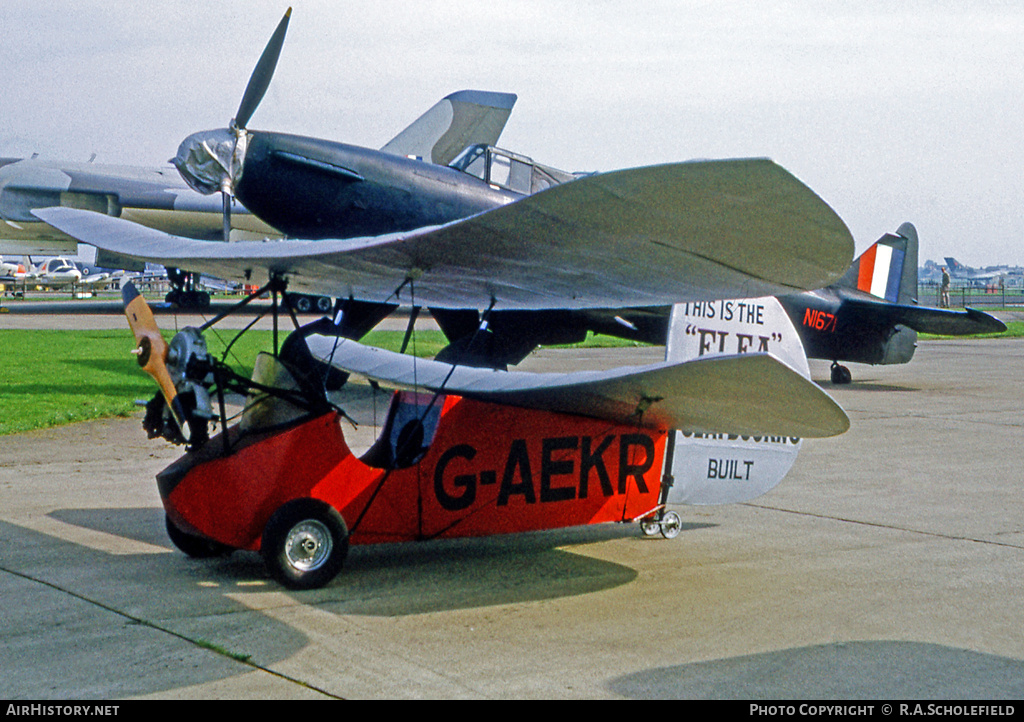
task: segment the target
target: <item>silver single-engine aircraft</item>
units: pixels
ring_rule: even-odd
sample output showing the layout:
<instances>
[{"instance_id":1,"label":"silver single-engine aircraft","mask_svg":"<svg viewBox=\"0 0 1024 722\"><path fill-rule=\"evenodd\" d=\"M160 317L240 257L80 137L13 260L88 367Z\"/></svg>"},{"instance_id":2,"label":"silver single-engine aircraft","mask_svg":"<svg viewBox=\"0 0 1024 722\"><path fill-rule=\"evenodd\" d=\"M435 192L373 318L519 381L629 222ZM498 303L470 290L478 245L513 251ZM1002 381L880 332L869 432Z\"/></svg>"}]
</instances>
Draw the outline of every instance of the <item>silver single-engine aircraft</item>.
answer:
<instances>
[{"instance_id":1,"label":"silver single-engine aircraft","mask_svg":"<svg viewBox=\"0 0 1024 722\"><path fill-rule=\"evenodd\" d=\"M982 268L977 268L966 266L953 257L944 257L951 278L955 280L983 284L987 282L994 282L1009 275L1012 271L1011 267L1005 265Z\"/></svg>"}]
</instances>

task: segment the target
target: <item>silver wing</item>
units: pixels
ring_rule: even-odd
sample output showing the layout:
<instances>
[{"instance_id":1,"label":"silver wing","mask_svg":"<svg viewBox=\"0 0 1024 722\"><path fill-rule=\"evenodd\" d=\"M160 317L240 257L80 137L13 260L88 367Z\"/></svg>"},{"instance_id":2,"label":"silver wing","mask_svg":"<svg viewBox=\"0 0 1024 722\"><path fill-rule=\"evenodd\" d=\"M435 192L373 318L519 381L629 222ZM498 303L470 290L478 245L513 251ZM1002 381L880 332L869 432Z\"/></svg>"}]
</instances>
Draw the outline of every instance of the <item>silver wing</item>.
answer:
<instances>
[{"instance_id":1,"label":"silver wing","mask_svg":"<svg viewBox=\"0 0 1024 722\"><path fill-rule=\"evenodd\" d=\"M682 163L632 169L585 177L466 219L406 233L340 240L215 244L190 241L108 217L67 209L36 210L36 216L83 242L130 257L231 280L261 283L274 273L287 278L290 290L379 302L398 302L449 308L483 308L494 302L498 308L545 309L668 305L685 301L772 295L825 286L839 278L852 261L854 242L844 223L826 203L784 169L766 159Z\"/></svg>"},{"instance_id":2,"label":"silver wing","mask_svg":"<svg viewBox=\"0 0 1024 722\"><path fill-rule=\"evenodd\" d=\"M502 371L451 365L369 347L350 340L315 335L306 339L313 356L338 368L399 387L446 392L490 402L607 419L612 421L700 433L725 433L755 436L765 435L808 438L833 436L846 432L850 421L840 406L810 380L769 354L747 354L597 371L562 373L538 373Z\"/></svg>"}]
</instances>

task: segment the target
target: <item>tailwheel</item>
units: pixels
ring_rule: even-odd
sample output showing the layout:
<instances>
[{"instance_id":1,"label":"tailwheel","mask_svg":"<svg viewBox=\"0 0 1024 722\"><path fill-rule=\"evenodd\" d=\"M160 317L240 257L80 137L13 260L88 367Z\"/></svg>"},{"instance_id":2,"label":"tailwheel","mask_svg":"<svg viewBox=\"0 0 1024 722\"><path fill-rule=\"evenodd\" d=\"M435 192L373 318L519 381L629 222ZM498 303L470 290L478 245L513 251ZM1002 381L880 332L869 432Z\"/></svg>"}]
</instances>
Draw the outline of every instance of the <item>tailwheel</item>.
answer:
<instances>
[{"instance_id":1,"label":"tailwheel","mask_svg":"<svg viewBox=\"0 0 1024 722\"><path fill-rule=\"evenodd\" d=\"M649 516L643 519L639 520L639 525L644 536L652 537L660 533L665 539L671 539L677 537L682 527L681 519L677 513L673 511L665 511L659 514Z\"/></svg>"},{"instance_id":2,"label":"tailwheel","mask_svg":"<svg viewBox=\"0 0 1024 722\"><path fill-rule=\"evenodd\" d=\"M848 368L834 361L831 367L831 380L833 384L849 384L852 380L852 374Z\"/></svg>"},{"instance_id":3,"label":"tailwheel","mask_svg":"<svg viewBox=\"0 0 1024 722\"><path fill-rule=\"evenodd\" d=\"M660 530L660 524L653 516L645 519L640 520L639 524L642 534L646 537L651 537L657 535Z\"/></svg>"},{"instance_id":4,"label":"tailwheel","mask_svg":"<svg viewBox=\"0 0 1024 722\"><path fill-rule=\"evenodd\" d=\"M303 497L284 504L270 517L263 534L260 552L271 575L283 585L291 589L310 589L322 587L329 582L341 571L348 549L348 529L340 513L327 503Z\"/></svg>"},{"instance_id":5,"label":"tailwheel","mask_svg":"<svg viewBox=\"0 0 1024 722\"><path fill-rule=\"evenodd\" d=\"M673 539L680 533L682 524L679 515L673 511L668 511L662 517L660 521L660 531L663 537L667 539Z\"/></svg>"}]
</instances>

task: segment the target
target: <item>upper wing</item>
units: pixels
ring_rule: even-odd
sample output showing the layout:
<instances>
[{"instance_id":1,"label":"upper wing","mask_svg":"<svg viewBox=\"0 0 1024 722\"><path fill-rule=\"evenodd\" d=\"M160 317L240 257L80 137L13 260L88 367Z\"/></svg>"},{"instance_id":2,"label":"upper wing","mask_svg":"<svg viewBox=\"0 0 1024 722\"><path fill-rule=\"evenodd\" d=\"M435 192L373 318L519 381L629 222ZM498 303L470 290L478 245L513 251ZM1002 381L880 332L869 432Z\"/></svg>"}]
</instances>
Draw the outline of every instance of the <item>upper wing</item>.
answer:
<instances>
[{"instance_id":1,"label":"upper wing","mask_svg":"<svg viewBox=\"0 0 1024 722\"><path fill-rule=\"evenodd\" d=\"M483 308L495 301L499 308L594 308L665 305L688 300L772 295L829 285L850 265L854 244L847 227L828 205L781 167L766 159L684 163L640 168L584 177L467 219L408 233L361 239L218 244L190 242L97 215L62 209L38 210L35 215L84 242L124 255L227 279L260 282L277 273L287 277L292 289L380 302L394 301L397 289L407 287L408 303L451 308Z\"/></svg>"},{"instance_id":2,"label":"upper wing","mask_svg":"<svg viewBox=\"0 0 1024 722\"><path fill-rule=\"evenodd\" d=\"M848 299L844 302L863 317L876 319L879 325L891 326L898 324L906 326L918 332L940 335L963 335L989 333L1001 333L1007 330L1006 325L994 316L976 309L970 308L959 310Z\"/></svg>"},{"instance_id":3,"label":"upper wing","mask_svg":"<svg viewBox=\"0 0 1024 722\"><path fill-rule=\"evenodd\" d=\"M452 365L368 347L351 340L313 335L306 340L314 356L341 369L398 386L448 392L480 400L551 411L603 418L620 423L629 423L701 433L819 437L838 435L848 430L849 420L844 411L820 387L768 354L748 354L591 372L549 373L510 372Z\"/></svg>"},{"instance_id":4,"label":"upper wing","mask_svg":"<svg viewBox=\"0 0 1024 722\"><path fill-rule=\"evenodd\" d=\"M510 115L517 96L509 93L499 93L471 90L463 90L446 96L382 148L383 152L410 157L418 157L426 161L441 165L447 165L467 146L475 144L496 144Z\"/></svg>"}]
</instances>

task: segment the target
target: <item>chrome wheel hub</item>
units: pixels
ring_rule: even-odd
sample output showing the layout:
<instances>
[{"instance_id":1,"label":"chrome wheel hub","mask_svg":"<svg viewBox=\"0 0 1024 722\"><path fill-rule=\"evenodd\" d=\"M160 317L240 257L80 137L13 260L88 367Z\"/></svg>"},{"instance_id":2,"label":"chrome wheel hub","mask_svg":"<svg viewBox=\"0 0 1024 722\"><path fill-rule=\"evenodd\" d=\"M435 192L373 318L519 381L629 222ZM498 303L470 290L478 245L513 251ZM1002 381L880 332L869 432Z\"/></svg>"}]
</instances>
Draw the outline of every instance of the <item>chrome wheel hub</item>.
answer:
<instances>
[{"instance_id":1,"label":"chrome wheel hub","mask_svg":"<svg viewBox=\"0 0 1024 722\"><path fill-rule=\"evenodd\" d=\"M286 538L284 548L288 563L294 568L303 572L312 571L321 567L328 559L332 551L333 541L330 531L324 524L313 520L306 520L293 527Z\"/></svg>"}]
</instances>

